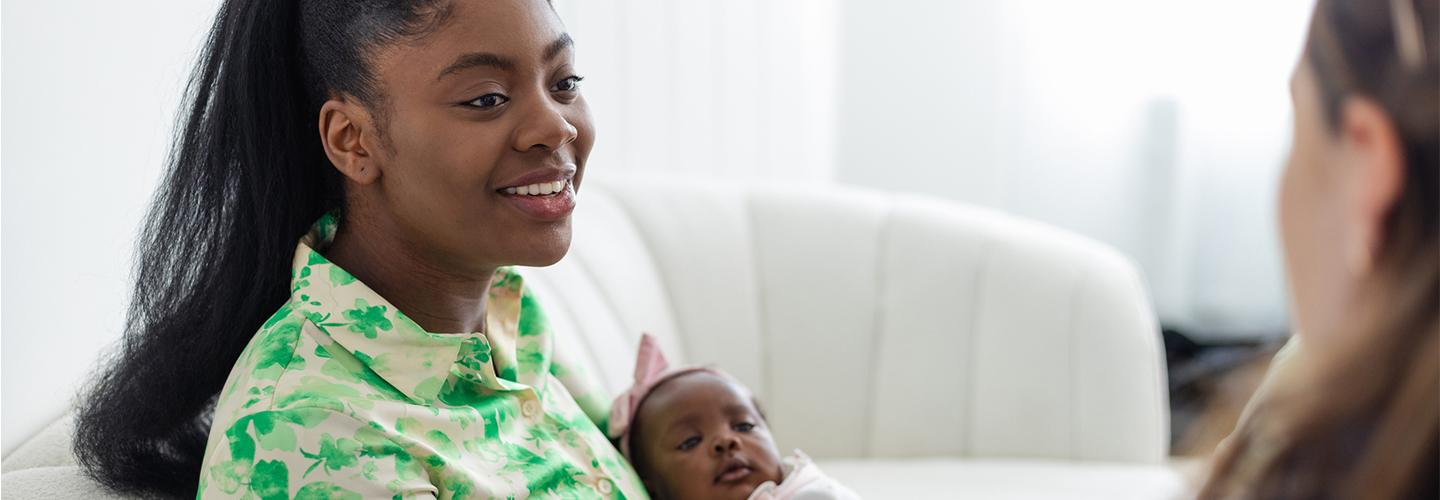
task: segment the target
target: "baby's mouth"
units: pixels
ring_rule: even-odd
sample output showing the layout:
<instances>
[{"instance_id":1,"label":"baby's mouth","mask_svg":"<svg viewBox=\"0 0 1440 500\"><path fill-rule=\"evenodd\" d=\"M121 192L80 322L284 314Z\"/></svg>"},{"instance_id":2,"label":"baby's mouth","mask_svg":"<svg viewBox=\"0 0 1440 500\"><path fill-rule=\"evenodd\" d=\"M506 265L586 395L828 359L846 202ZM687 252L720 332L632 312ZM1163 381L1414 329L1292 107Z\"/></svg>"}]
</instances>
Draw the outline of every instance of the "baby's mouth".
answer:
<instances>
[{"instance_id":1,"label":"baby's mouth","mask_svg":"<svg viewBox=\"0 0 1440 500\"><path fill-rule=\"evenodd\" d=\"M726 465L716 477L714 481L715 484L728 484L735 483L746 478L753 473L753 469L743 460L737 458L729 461Z\"/></svg>"}]
</instances>

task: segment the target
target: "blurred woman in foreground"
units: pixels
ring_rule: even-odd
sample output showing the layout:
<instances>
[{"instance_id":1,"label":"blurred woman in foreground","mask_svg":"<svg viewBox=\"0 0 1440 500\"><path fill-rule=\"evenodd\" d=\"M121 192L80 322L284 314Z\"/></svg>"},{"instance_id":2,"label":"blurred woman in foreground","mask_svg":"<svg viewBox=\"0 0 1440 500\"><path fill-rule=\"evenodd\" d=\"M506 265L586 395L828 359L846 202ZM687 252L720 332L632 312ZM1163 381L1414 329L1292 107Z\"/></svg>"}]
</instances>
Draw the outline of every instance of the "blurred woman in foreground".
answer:
<instances>
[{"instance_id":1,"label":"blurred woman in foreground","mask_svg":"<svg viewBox=\"0 0 1440 500\"><path fill-rule=\"evenodd\" d=\"M1281 185L1279 214L1296 330L1303 345L1277 369L1233 436L1220 449L1200 498L1440 498L1440 335L1440 109L1440 0L1317 0L1304 52L1291 82L1294 110L1294 143Z\"/></svg>"}]
</instances>

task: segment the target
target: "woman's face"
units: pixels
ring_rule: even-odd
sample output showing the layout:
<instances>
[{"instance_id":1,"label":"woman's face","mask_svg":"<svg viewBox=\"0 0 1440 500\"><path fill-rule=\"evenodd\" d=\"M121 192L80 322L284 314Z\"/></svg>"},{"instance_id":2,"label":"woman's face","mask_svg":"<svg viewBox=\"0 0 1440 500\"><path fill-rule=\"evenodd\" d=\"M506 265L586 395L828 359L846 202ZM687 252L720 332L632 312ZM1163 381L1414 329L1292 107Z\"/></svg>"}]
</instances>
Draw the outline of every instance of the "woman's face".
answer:
<instances>
[{"instance_id":1,"label":"woman's face","mask_svg":"<svg viewBox=\"0 0 1440 500\"><path fill-rule=\"evenodd\" d=\"M1316 75L1308 63L1302 61L1292 75L1291 91L1294 114L1292 149L1281 180L1279 198L1279 217L1291 298L1292 317L1297 331L1310 335L1324 335L1326 329L1338 323L1351 285L1346 272L1343 247L1345 229L1340 204L1343 198L1341 164L1336 160L1337 149L1324 117Z\"/></svg>"},{"instance_id":2,"label":"woman's face","mask_svg":"<svg viewBox=\"0 0 1440 500\"><path fill-rule=\"evenodd\" d=\"M443 269L481 273L502 265L549 266L565 256L571 238L570 215L595 136L588 108L579 91L571 41L555 13L545 0L491 0L483 2L457 0L439 28L415 40L380 49L372 58L382 102L370 110L382 145L374 160L381 173L372 184L358 188L371 190L363 199L389 218L396 235Z\"/></svg>"},{"instance_id":3,"label":"woman's face","mask_svg":"<svg viewBox=\"0 0 1440 500\"><path fill-rule=\"evenodd\" d=\"M1325 117L1317 72L1309 62L1303 59L1293 74L1291 85L1294 114L1293 148L1282 177L1279 198L1280 227L1292 300L1292 316L1297 331L1306 337L1326 342L1357 309L1362 282L1371 279L1386 228L1385 223L1404 186L1403 146L1383 107L1364 97L1349 97L1339 107L1334 126Z\"/></svg>"}]
</instances>

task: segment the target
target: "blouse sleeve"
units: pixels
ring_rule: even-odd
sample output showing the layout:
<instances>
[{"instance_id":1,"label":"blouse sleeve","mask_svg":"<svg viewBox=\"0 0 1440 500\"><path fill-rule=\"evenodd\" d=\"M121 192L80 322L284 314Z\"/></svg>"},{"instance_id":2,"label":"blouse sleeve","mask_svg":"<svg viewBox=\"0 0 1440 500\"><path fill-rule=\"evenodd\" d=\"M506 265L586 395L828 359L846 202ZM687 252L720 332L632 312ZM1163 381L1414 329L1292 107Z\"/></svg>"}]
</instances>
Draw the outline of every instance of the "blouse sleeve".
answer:
<instances>
[{"instance_id":1,"label":"blouse sleeve","mask_svg":"<svg viewBox=\"0 0 1440 500\"><path fill-rule=\"evenodd\" d=\"M293 408L281 410L266 410L246 415L235 421L211 447L201 475L198 498L258 498L262 499L319 498L396 498L433 499L437 493L422 465L377 426L371 426L347 415L323 408Z\"/></svg>"}]
</instances>

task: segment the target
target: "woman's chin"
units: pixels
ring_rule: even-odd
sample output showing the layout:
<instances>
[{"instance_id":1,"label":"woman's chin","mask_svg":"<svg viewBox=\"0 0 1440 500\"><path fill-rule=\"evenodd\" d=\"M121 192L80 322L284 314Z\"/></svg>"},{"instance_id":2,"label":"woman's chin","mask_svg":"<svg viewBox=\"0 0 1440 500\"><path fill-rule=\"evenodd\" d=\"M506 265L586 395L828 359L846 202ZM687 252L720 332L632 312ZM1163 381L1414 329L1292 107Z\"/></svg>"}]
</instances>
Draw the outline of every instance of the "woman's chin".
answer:
<instances>
[{"instance_id":1,"label":"woman's chin","mask_svg":"<svg viewBox=\"0 0 1440 500\"><path fill-rule=\"evenodd\" d=\"M565 252L563 251L553 255L537 256L535 258L518 261L513 265L528 267L547 267L558 263L565 256Z\"/></svg>"},{"instance_id":2,"label":"woman's chin","mask_svg":"<svg viewBox=\"0 0 1440 500\"><path fill-rule=\"evenodd\" d=\"M554 265L564 258L569 251L571 240L570 228L567 223L564 228L535 239L527 245L525 251L518 254L512 261L514 265L530 267L544 267Z\"/></svg>"}]
</instances>

